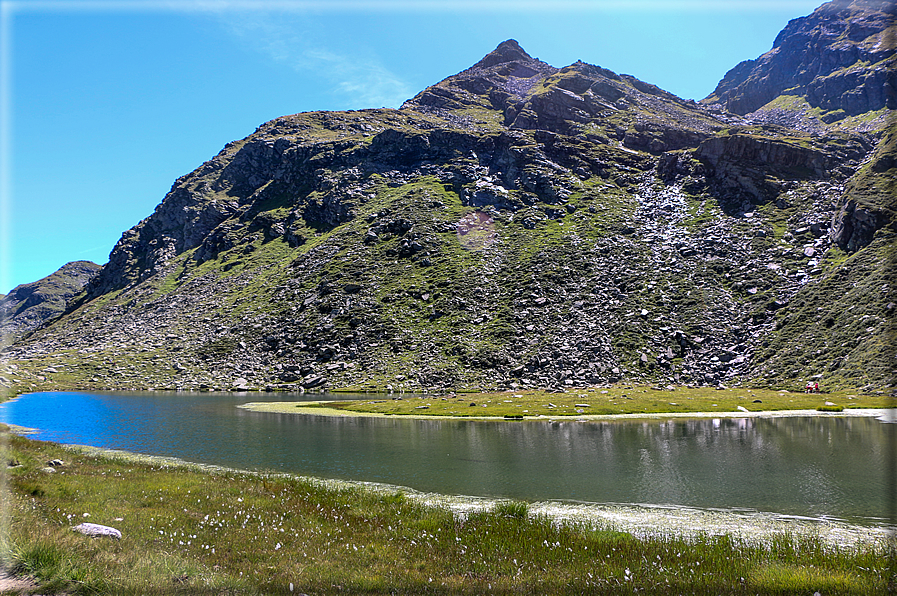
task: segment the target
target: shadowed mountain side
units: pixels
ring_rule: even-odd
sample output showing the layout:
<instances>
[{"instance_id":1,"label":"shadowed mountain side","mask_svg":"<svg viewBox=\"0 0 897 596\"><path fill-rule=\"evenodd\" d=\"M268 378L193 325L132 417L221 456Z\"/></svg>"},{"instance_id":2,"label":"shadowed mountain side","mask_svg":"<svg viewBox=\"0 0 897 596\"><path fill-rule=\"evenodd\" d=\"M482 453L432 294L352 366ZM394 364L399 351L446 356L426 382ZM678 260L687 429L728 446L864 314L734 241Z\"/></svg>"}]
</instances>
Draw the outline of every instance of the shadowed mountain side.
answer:
<instances>
[{"instance_id":1,"label":"shadowed mountain side","mask_svg":"<svg viewBox=\"0 0 897 596\"><path fill-rule=\"evenodd\" d=\"M89 280L95 276L102 267L89 261L78 261L68 263L52 274L38 281L17 286L5 296L0 297L0 329L7 340L17 338L33 330L49 320L62 314L70 300L82 291Z\"/></svg>"}]
</instances>

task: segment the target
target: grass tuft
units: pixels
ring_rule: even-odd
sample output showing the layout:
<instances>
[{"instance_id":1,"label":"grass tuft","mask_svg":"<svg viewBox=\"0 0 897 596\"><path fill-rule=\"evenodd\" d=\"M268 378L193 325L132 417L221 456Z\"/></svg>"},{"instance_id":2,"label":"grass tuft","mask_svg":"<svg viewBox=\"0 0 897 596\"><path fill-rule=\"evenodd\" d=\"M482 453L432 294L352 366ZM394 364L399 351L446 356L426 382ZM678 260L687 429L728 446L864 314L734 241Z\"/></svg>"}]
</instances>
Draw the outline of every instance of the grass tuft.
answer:
<instances>
[{"instance_id":1,"label":"grass tuft","mask_svg":"<svg viewBox=\"0 0 897 596\"><path fill-rule=\"evenodd\" d=\"M494 513L498 516L519 519L527 519L529 506L526 502L516 501L505 501L497 503L494 509Z\"/></svg>"}]
</instances>

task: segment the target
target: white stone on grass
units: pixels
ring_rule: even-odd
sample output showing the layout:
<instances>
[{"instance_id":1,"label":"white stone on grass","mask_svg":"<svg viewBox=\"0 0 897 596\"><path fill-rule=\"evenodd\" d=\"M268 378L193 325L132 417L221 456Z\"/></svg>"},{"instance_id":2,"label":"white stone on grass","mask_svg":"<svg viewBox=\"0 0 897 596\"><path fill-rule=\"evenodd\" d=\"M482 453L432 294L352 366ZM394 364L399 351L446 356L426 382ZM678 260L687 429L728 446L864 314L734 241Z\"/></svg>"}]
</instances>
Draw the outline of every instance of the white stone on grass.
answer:
<instances>
[{"instance_id":1,"label":"white stone on grass","mask_svg":"<svg viewBox=\"0 0 897 596\"><path fill-rule=\"evenodd\" d=\"M88 536L105 537L109 537L117 539L121 539L122 535L120 531L111 527L98 524L88 523L82 523L72 528L73 530Z\"/></svg>"}]
</instances>

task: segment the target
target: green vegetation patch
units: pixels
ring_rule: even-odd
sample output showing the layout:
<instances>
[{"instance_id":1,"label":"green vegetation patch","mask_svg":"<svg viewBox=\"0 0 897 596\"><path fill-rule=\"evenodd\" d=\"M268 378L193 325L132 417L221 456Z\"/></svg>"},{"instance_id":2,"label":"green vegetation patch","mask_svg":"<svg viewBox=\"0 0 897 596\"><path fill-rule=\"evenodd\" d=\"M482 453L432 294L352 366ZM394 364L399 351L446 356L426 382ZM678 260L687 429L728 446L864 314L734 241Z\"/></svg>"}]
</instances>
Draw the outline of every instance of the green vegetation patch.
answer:
<instances>
[{"instance_id":1,"label":"green vegetation patch","mask_svg":"<svg viewBox=\"0 0 897 596\"><path fill-rule=\"evenodd\" d=\"M370 400L323 402L316 405L298 403L299 408L320 407L335 412L356 412L395 415L468 417L581 417L590 415L651 414L705 412L735 412L742 408L754 412L795 410L841 411L845 408L885 408L894 405L887 396L871 396L843 391L823 394L810 394L794 391L762 389L667 388L619 385L604 389L572 390L566 393L534 391L407 396L399 395L383 396ZM288 412L296 404L270 404L265 408Z\"/></svg>"},{"instance_id":2,"label":"green vegetation patch","mask_svg":"<svg viewBox=\"0 0 897 596\"><path fill-rule=\"evenodd\" d=\"M823 260L824 274L819 280L800 289L787 305L775 313L776 329L769 341L769 345L755 356L761 375L754 382L775 384L786 378L794 379L809 374L820 374L827 388L880 386L882 379L891 378L897 332L894 322L894 289L897 285L897 274L893 265L897 256L897 245L888 237L879 237L869 246L849 256L836 250L831 256L839 265L829 265Z\"/></svg>"}]
</instances>

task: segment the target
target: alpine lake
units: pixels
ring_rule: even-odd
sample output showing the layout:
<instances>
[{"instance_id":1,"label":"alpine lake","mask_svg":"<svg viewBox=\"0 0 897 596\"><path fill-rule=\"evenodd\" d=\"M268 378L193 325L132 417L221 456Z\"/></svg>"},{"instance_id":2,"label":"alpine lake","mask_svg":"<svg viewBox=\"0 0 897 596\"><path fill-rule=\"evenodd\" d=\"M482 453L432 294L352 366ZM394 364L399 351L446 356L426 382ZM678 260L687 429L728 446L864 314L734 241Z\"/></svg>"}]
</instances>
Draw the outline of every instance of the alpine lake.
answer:
<instances>
[{"instance_id":1,"label":"alpine lake","mask_svg":"<svg viewBox=\"0 0 897 596\"><path fill-rule=\"evenodd\" d=\"M400 487L450 505L488 500L512 499L572 511L594 506L617 511L690 512L680 526L708 513L738 517L749 527L755 518L840 525L884 534L889 526L894 425L870 416L663 418L618 421L540 420L513 421L288 414L260 412L240 407L248 403L365 399L365 394L154 392L62 392L26 394L0 405L0 422L27 429L33 439L178 459L199 464Z\"/></svg>"}]
</instances>

